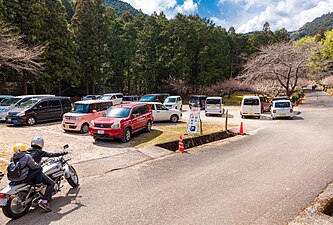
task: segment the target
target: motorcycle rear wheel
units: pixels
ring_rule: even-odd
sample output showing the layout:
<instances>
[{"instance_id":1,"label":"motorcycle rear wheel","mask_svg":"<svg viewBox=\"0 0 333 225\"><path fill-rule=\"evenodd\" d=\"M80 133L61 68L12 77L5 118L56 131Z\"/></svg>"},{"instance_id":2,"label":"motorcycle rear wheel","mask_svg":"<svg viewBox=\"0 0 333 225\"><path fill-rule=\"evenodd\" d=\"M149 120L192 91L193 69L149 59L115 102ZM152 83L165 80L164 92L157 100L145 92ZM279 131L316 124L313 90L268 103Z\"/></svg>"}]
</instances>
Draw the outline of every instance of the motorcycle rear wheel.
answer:
<instances>
[{"instance_id":1,"label":"motorcycle rear wheel","mask_svg":"<svg viewBox=\"0 0 333 225\"><path fill-rule=\"evenodd\" d=\"M5 216L9 218L16 219L21 217L25 215L29 210L31 206L32 202L25 203L23 202L26 198L28 194L28 192L24 191L20 191L22 192L18 192L13 199L9 198L9 199L6 206L3 207L2 210Z\"/></svg>"},{"instance_id":2,"label":"motorcycle rear wheel","mask_svg":"<svg viewBox=\"0 0 333 225\"><path fill-rule=\"evenodd\" d=\"M71 175L70 177L66 178L67 182L74 188L78 187L79 185L79 179L77 174L74 168L75 167L69 166L69 168Z\"/></svg>"}]
</instances>

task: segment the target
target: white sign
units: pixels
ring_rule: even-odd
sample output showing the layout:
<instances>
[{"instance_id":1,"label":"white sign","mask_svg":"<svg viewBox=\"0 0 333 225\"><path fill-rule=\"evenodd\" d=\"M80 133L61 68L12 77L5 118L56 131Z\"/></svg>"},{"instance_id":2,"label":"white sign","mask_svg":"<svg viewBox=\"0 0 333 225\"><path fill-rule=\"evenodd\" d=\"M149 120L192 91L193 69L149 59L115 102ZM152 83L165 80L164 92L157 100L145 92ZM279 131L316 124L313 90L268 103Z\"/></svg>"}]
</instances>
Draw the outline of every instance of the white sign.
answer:
<instances>
[{"instance_id":1,"label":"white sign","mask_svg":"<svg viewBox=\"0 0 333 225\"><path fill-rule=\"evenodd\" d=\"M191 110L188 126L188 133L190 133L194 134L198 133L199 124L200 120L200 108L191 108Z\"/></svg>"}]
</instances>

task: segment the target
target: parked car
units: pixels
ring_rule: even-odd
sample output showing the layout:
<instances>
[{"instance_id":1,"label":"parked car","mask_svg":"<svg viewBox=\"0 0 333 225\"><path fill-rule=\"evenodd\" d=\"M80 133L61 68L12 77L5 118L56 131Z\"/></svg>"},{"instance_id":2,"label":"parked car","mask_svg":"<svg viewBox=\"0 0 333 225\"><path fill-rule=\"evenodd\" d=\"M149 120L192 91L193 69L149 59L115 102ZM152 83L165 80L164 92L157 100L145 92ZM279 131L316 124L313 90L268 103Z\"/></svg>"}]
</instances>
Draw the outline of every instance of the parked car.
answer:
<instances>
[{"instance_id":1,"label":"parked car","mask_svg":"<svg viewBox=\"0 0 333 225\"><path fill-rule=\"evenodd\" d=\"M104 94L99 98L102 100L113 100L115 106L117 104L121 104L123 99L123 94L121 93L106 93L108 94Z\"/></svg>"},{"instance_id":2,"label":"parked car","mask_svg":"<svg viewBox=\"0 0 333 225\"><path fill-rule=\"evenodd\" d=\"M259 96L261 104L261 113L264 113L266 111L270 111L271 105L271 104L266 96Z\"/></svg>"},{"instance_id":3,"label":"parked car","mask_svg":"<svg viewBox=\"0 0 333 225\"><path fill-rule=\"evenodd\" d=\"M0 104L0 121L4 121L6 120L6 116L8 112L8 111L25 102L32 98L42 98L49 97L53 97L56 95L24 95L20 96L17 96L13 98L7 98L2 100Z\"/></svg>"},{"instance_id":4,"label":"parked car","mask_svg":"<svg viewBox=\"0 0 333 225\"><path fill-rule=\"evenodd\" d=\"M61 120L64 114L71 111L72 106L69 97L46 97L44 98L32 98L25 102L8 111L6 118L6 123L13 124L26 124L31 126L36 124L37 122L41 122L57 120Z\"/></svg>"},{"instance_id":5,"label":"parked car","mask_svg":"<svg viewBox=\"0 0 333 225\"><path fill-rule=\"evenodd\" d=\"M80 99L83 100L93 100L100 99L101 95L86 95L88 96L84 96Z\"/></svg>"},{"instance_id":6,"label":"parked car","mask_svg":"<svg viewBox=\"0 0 333 225\"><path fill-rule=\"evenodd\" d=\"M159 102L147 102L147 104L149 104L152 110L153 114L154 121L170 121L174 123L175 123L179 121L180 118L181 120L182 115L181 111L174 109L169 109L161 103Z\"/></svg>"},{"instance_id":7,"label":"parked car","mask_svg":"<svg viewBox=\"0 0 333 225\"><path fill-rule=\"evenodd\" d=\"M122 142L127 142L131 140L132 134L139 131L144 129L150 133L153 122L153 116L152 111L149 105L145 103L130 103L128 104L123 104L112 106L109 108L103 116L91 121L91 125L89 128L89 133L95 140L100 139L116 139L118 138L122 140Z\"/></svg>"},{"instance_id":8,"label":"parked car","mask_svg":"<svg viewBox=\"0 0 333 225\"><path fill-rule=\"evenodd\" d=\"M0 104L2 100L7 99L13 98L15 96L7 95L0 95Z\"/></svg>"},{"instance_id":9,"label":"parked car","mask_svg":"<svg viewBox=\"0 0 333 225\"><path fill-rule=\"evenodd\" d=\"M241 109L240 113L242 118L249 117L255 117L260 118L261 111L261 107L260 98L257 96L244 96L241 103Z\"/></svg>"},{"instance_id":10,"label":"parked car","mask_svg":"<svg viewBox=\"0 0 333 225\"><path fill-rule=\"evenodd\" d=\"M273 101L273 104L271 110L271 115L272 119L277 119L275 118L282 117L292 119L293 119L293 109L292 104L290 100L276 100L278 101Z\"/></svg>"},{"instance_id":11,"label":"parked car","mask_svg":"<svg viewBox=\"0 0 333 225\"><path fill-rule=\"evenodd\" d=\"M124 104L134 102L139 102L140 97L136 95L132 96L124 96L122 102Z\"/></svg>"},{"instance_id":12,"label":"parked car","mask_svg":"<svg viewBox=\"0 0 333 225\"><path fill-rule=\"evenodd\" d=\"M291 99L287 96L276 96L278 97L274 97L272 100L273 103L273 101L284 100L289 100Z\"/></svg>"},{"instance_id":13,"label":"parked car","mask_svg":"<svg viewBox=\"0 0 333 225\"><path fill-rule=\"evenodd\" d=\"M143 96L142 96L139 101L142 102L159 102L163 103L164 102L166 98L170 96L169 94L147 94Z\"/></svg>"},{"instance_id":14,"label":"parked car","mask_svg":"<svg viewBox=\"0 0 333 225\"><path fill-rule=\"evenodd\" d=\"M166 98L163 104L169 109L175 109L182 110L182 100L181 96L170 96Z\"/></svg>"},{"instance_id":15,"label":"parked car","mask_svg":"<svg viewBox=\"0 0 333 225\"><path fill-rule=\"evenodd\" d=\"M205 104L207 96L203 95L191 95L190 98L189 102L189 106L190 108L195 107L197 107L201 109L205 109Z\"/></svg>"},{"instance_id":16,"label":"parked car","mask_svg":"<svg viewBox=\"0 0 333 225\"><path fill-rule=\"evenodd\" d=\"M205 106L206 104L205 113L206 116L211 115L213 114L222 116L223 115L225 110L224 111L223 104L223 98L221 97L207 97L206 100Z\"/></svg>"},{"instance_id":17,"label":"parked car","mask_svg":"<svg viewBox=\"0 0 333 225\"><path fill-rule=\"evenodd\" d=\"M102 116L106 111L109 107L113 105L113 102L110 100L87 100L83 101L78 101L74 103L74 106L72 111L65 114L64 114L61 127L66 131L79 131L82 133L87 133L89 130L89 126L92 120Z\"/></svg>"}]
</instances>

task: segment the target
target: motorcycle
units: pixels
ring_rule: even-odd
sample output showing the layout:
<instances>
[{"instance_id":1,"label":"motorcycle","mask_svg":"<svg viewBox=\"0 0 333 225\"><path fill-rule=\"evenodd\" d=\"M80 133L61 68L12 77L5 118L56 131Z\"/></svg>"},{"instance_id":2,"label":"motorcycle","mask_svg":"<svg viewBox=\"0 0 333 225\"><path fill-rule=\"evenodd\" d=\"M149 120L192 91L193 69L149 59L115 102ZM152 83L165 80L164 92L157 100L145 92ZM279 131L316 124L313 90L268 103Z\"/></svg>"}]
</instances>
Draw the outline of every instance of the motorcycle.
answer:
<instances>
[{"instance_id":1,"label":"motorcycle","mask_svg":"<svg viewBox=\"0 0 333 225\"><path fill-rule=\"evenodd\" d=\"M0 206L2 209L4 215L9 218L16 219L21 217L25 215L29 210L31 206L36 206L41 199L45 193L47 187L44 187L42 191L36 192L35 189L35 185L32 183L24 183L10 182L9 185L0 192ZM40 163L43 169L43 173L49 176L55 183L52 195L54 195L60 191L61 187L61 181L65 178L71 187L74 188L78 187L79 183L78 175L75 170L72 166L67 163L71 158L65 159L63 155L59 157L50 158ZM62 148L66 149L70 146L66 145Z\"/></svg>"}]
</instances>

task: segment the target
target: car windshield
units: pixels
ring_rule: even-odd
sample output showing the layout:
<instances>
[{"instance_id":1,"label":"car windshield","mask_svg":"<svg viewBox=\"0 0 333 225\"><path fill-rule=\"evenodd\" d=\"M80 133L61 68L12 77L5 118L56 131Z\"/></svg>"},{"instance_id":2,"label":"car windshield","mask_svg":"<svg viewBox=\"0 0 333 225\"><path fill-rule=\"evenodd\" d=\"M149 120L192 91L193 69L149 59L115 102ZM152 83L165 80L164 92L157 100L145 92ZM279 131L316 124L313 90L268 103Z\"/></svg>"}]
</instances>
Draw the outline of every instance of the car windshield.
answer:
<instances>
[{"instance_id":1,"label":"car windshield","mask_svg":"<svg viewBox=\"0 0 333 225\"><path fill-rule=\"evenodd\" d=\"M111 118L125 118L129 117L131 110L131 108L119 107L110 107L104 115L104 117Z\"/></svg>"},{"instance_id":2,"label":"car windshield","mask_svg":"<svg viewBox=\"0 0 333 225\"><path fill-rule=\"evenodd\" d=\"M219 99L207 99L206 102L208 104L221 104L221 100Z\"/></svg>"},{"instance_id":3,"label":"car windshield","mask_svg":"<svg viewBox=\"0 0 333 225\"><path fill-rule=\"evenodd\" d=\"M1 102L1 106L9 106L16 103L22 99L20 98L13 98L9 99L5 99Z\"/></svg>"},{"instance_id":4,"label":"car windshield","mask_svg":"<svg viewBox=\"0 0 333 225\"><path fill-rule=\"evenodd\" d=\"M167 98L165 101L165 103L175 103L176 102L176 98Z\"/></svg>"},{"instance_id":5,"label":"car windshield","mask_svg":"<svg viewBox=\"0 0 333 225\"><path fill-rule=\"evenodd\" d=\"M32 99L28 100L24 102L23 102L19 105L17 106L20 108L24 108L26 109L31 108L40 100L38 99Z\"/></svg>"},{"instance_id":6,"label":"car windshield","mask_svg":"<svg viewBox=\"0 0 333 225\"><path fill-rule=\"evenodd\" d=\"M144 95L146 96L142 96L140 100L140 102L149 102L154 100L154 96L152 95Z\"/></svg>"},{"instance_id":7,"label":"car windshield","mask_svg":"<svg viewBox=\"0 0 333 225\"><path fill-rule=\"evenodd\" d=\"M289 108L290 107L290 103L288 102L276 102L275 104L275 108Z\"/></svg>"},{"instance_id":8,"label":"car windshield","mask_svg":"<svg viewBox=\"0 0 333 225\"><path fill-rule=\"evenodd\" d=\"M259 105L259 100L257 99L244 99L244 103L242 104L247 105Z\"/></svg>"},{"instance_id":9,"label":"car windshield","mask_svg":"<svg viewBox=\"0 0 333 225\"><path fill-rule=\"evenodd\" d=\"M75 113L89 113L89 104L77 104L75 102L74 106L73 111Z\"/></svg>"}]
</instances>

